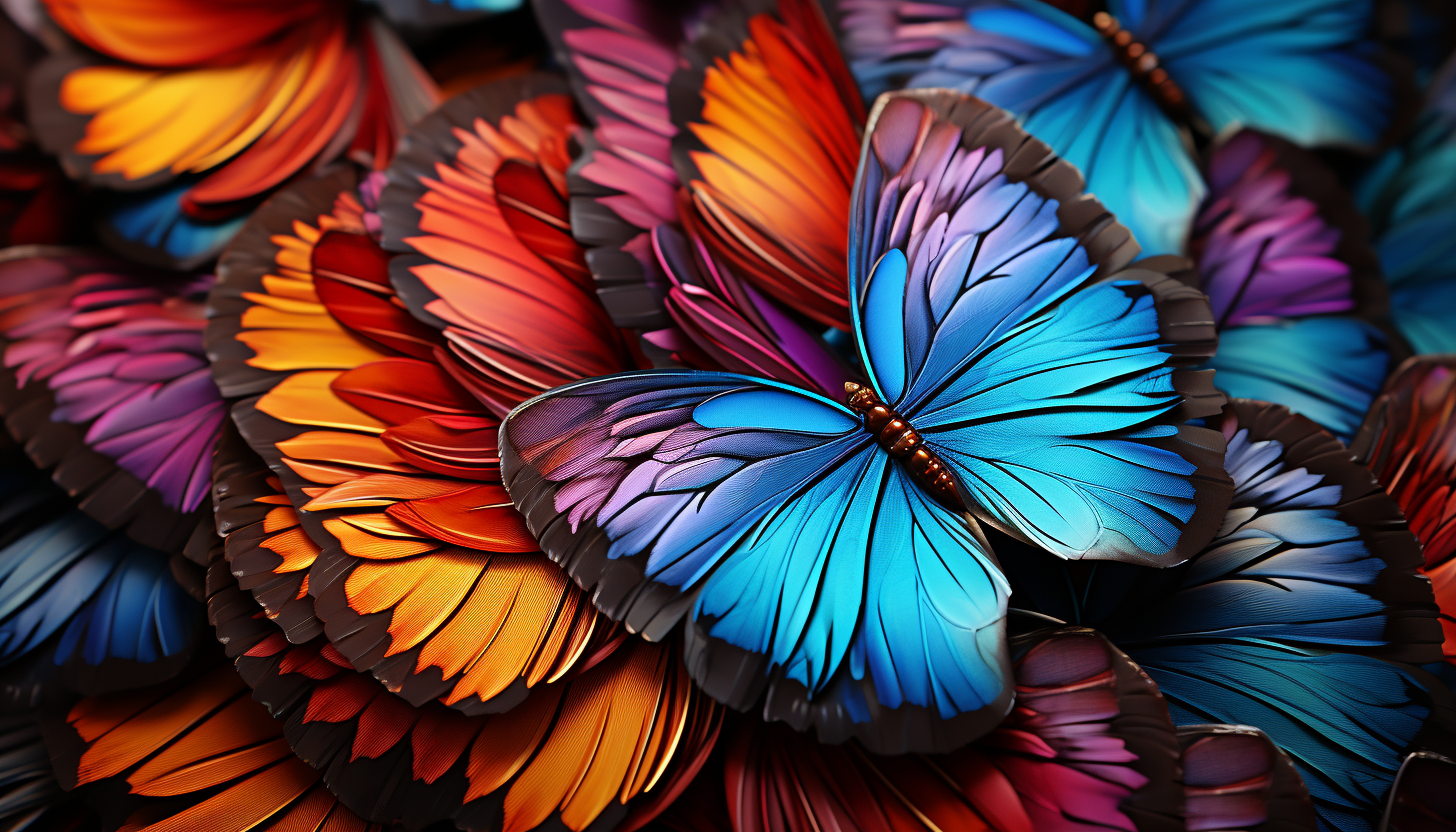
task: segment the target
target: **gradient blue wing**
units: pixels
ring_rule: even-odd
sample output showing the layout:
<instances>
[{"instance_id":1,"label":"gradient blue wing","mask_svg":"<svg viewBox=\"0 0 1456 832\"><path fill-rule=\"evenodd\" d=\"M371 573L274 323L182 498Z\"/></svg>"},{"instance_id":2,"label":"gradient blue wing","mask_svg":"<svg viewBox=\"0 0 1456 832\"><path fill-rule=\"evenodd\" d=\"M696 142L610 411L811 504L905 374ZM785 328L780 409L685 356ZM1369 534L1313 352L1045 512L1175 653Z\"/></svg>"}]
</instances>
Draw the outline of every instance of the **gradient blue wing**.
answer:
<instances>
[{"instance_id":1,"label":"gradient blue wing","mask_svg":"<svg viewBox=\"0 0 1456 832\"><path fill-rule=\"evenodd\" d=\"M1444 696L1433 678L1405 663L1424 663L1439 654L1441 634L1429 583L1420 575L1421 553L1397 506L1341 443L1312 422L1273 405L1237 400L1224 417L1224 433L1229 436L1227 466L1237 490L1220 535L1188 563L1171 570L1153 570L1120 564L1058 564L1048 556L1006 557L1016 597L1040 610L1102 630L1157 682L1178 724L1217 722L1251 725L1264 731L1295 760L1325 829L1368 830L1404 755Z\"/></svg>"},{"instance_id":2,"label":"gradient blue wing","mask_svg":"<svg viewBox=\"0 0 1456 832\"><path fill-rule=\"evenodd\" d=\"M1025 130L1048 144L1085 176L1088 188L1130 229L1147 254L1181 254L1195 212L1205 190L1183 134L1121 66L1099 34L1081 21L1044 3L1006 0L995 3L950 2L899 4L878 14L847 12L842 21L853 68L867 92L875 93L892 84L916 88L944 87L975 95L1022 118Z\"/></svg>"},{"instance_id":3,"label":"gradient blue wing","mask_svg":"<svg viewBox=\"0 0 1456 832\"><path fill-rule=\"evenodd\" d=\"M1137 250L1099 204L1081 195L1074 171L983 104L945 92L937 96L893 94L875 111L852 207L850 276L856 332L880 396L904 415L951 467L974 510L997 526L1069 558L1092 557L1166 564L1184 559L1213 536L1229 495L1218 434L1185 422L1216 413L1221 401L1206 377L1178 370L1213 349L1212 318L1204 296L1161 273L1139 269L1107 281ZM1010 162L1037 175L1023 182L1009 176Z\"/></svg>"},{"instance_id":4,"label":"gradient blue wing","mask_svg":"<svg viewBox=\"0 0 1456 832\"><path fill-rule=\"evenodd\" d=\"M711 695L743 709L768 692L767 715L818 730L830 742L855 737L873 748L932 751L968 741L998 723L1009 705L1008 668L1002 636L1006 594L1000 573L975 527L927 498L871 439L850 410L828 399L785 385L724 373L659 371L612 376L565 386L520 406L501 427L503 480L544 550L590 590L599 609L653 638L662 636L684 613L691 619L687 661L696 681Z\"/></svg>"},{"instance_id":5,"label":"gradient blue wing","mask_svg":"<svg viewBox=\"0 0 1456 832\"><path fill-rule=\"evenodd\" d=\"M1207 366L1215 370L1214 383L1229 396L1278 403L1311 419L1347 442L1354 435L1392 366L1387 336L1373 325L1353 317L1335 316L1250 324L1226 328L1220 335L1219 349Z\"/></svg>"},{"instance_id":6,"label":"gradient blue wing","mask_svg":"<svg viewBox=\"0 0 1456 832\"><path fill-rule=\"evenodd\" d=\"M1391 318L1404 338L1416 352L1425 354L1456 353L1456 283L1456 206L1449 197L1456 185L1456 84L1456 72L1447 72L1435 90L1415 130L1405 143L1387 152L1364 176L1356 191L1357 200L1368 221L1390 295Z\"/></svg>"},{"instance_id":7,"label":"gradient blue wing","mask_svg":"<svg viewBox=\"0 0 1456 832\"><path fill-rule=\"evenodd\" d=\"M248 216L247 212L209 222L190 216L184 211L181 199L194 182L186 182L135 194L113 195L98 216L100 235L110 247L140 262L179 269L191 269L217 257L242 227Z\"/></svg>"},{"instance_id":8,"label":"gradient blue wing","mask_svg":"<svg viewBox=\"0 0 1456 832\"><path fill-rule=\"evenodd\" d=\"M1394 106L1391 79L1377 62L1378 50L1369 38L1374 0L1216 0L1112 0L1108 10L1159 58L1162 65L1216 132L1238 125L1264 130L1304 145L1369 145L1375 143L1388 125Z\"/></svg>"},{"instance_id":9,"label":"gradient blue wing","mask_svg":"<svg viewBox=\"0 0 1456 832\"><path fill-rule=\"evenodd\" d=\"M38 677L58 676L67 687L89 693L158 682L179 670L196 643L201 607L173 580L166 556L105 528L73 508L38 522L34 516L8 520L14 538L0 551L0 665L40 656L55 672L37 668ZM47 505L36 505L33 511L43 517L49 513Z\"/></svg>"}]
</instances>

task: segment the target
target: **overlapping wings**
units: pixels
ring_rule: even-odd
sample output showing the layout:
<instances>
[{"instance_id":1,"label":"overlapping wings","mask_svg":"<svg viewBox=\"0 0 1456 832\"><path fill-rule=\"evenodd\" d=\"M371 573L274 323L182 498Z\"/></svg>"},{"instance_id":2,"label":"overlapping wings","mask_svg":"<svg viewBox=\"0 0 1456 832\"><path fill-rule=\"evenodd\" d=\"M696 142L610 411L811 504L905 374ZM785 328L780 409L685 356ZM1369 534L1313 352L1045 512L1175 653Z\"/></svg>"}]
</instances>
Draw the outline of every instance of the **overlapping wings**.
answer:
<instances>
[{"instance_id":1,"label":"overlapping wings","mask_svg":"<svg viewBox=\"0 0 1456 832\"><path fill-rule=\"evenodd\" d=\"M256 216L256 231L245 231L221 269L224 276L212 301L214 368L224 389L262 392L235 405L235 418L252 447L273 467L297 509L302 527L323 550L307 567L317 615L344 656L376 674L416 704L441 696L467 710L507 708L532 685L560 674L576 659L592 631L594 614L563 574L539 555L500 486L490 482L491 459L480 459L482 482L414 466L406 456L448 463L451 457L478 452L472 437L494 433L496 419L433 362L411 357L388 344L430 356L440 340L395 301L391 284L375 282L387 257L363 231L361 206L348 188L352 176L341 174L283 194ZM315 255L337 246L356 256L332 261L335 270L320 271ZM441 423L467 427L463 432L430 432ZM398 428L407 440L393 445L385 435ZM430 437L445 444L420 448Z\"/></svg>"},{"instance_id":2,"label":"overlapping wings","mask_svg":"<svg viewBox=\"0 0 1456 832\"><path fill-rule=\"evenodd\" d=\"M1344 830L1368 829L1404 757L1427 727L1449 719L1452 704L1443 684L1414 666L1438 659L1441 635L1430 585L1419 573L1420 552L1396 505L1340 442L1307 419L1274 405L1236 400L1222 422L1230 443L1226 463L1238 490L1216 540L1182 567L1156 570L1117 564L1068 569L1049 579L1055 560L1029 552L1003 558L1018 596L1045 613L1079 620L1104 632L1157 682L1179 726L1215 723L1256 725L1293 759L1312 798L1322 826Z\"/></svg>"},{"instance_id":3,"label":"overlapping wings","mask_svg":"<svg viewBox=\"0 0 1456 832\"><path fill-rule=\"evenodd\" d=\"M1201 289L1210 296L1221 340L1211 364L1218 387L1232 396L1283 404L1348 440L1363 417L1399 346L1391 343L1383 327L1387 296L1375 255L1368 245L1365 226L1347 193L1318 159L1283 140L1244 130L1216 148L1209 157L1208 171L1211 193L1196 221L1191 251L1198 264Z\"/></svg>"},{"instance_id":4,"label":"overlapping wings","mask_svg":"<svg viewBox=\"0 0 1456 832\"><path fill-rule=\"evenodd\" d=\"M100 255L68 250L14 249L0 266L5 286L0 304L0 343L4 344L5 377L0 395L8 426L38 466L54 469L54 480L79 498L79 507L111 528L123 528L141 542L168 551L178 551L205 515L211 450L226 410L203 355L201 298L212 278L155 274Z\"/></svg>"},{"instance_id":5,"label":"overlapping wings","mask_svg":"<svg viewBox=\"0 0 1456 832\"><path fill-rule=\"evenodd\" d=\"M1178 742L1157 688L1124 656L1091 631L1069 628L1044 631L1018 639L1015 665L1018 704L1001 727L973 745L949 754L884 757L867 753L856 745L822 746L776 726L759 726L741 732L730 747L726 763L730 814L736 831L841 829L859 832L920 832L949 829L1006 832L1078 832L1097 829L1182 830Z\"/></svg>"},{"instance_id":6,"label":"overlapping wings","mask_svg":"<svg viewBox=\"0 0 1456 832\"><path fill-rule=\"evenodd\" d=\"M351 154L370 157L381 170L388 162L399 137L438 100L434 86L390 29L336 0L219 4L189 0L147 0L139 4L90 4L57 0L45 6L64 31L95 51L74 50L51 57L33 74L28 97L32 123L44 148L61 156L69 171L92 182L124 190L148 189L182 177L185 193L157 192L110 229L131 249L174 262L194 262L216 254L237 223L217 223L218 216L232 216L239 203L263 194L309 168ZM206 220L190 231L186 226L201 217Z\"/></svg>"},{"instance_id":7,"label":"overlapping wings","mask_svg":"<svg viewBox=\"0 0 1456 832\"><path fill-rule=\"evenodd\" d=\"M1432 358L1411 359L1391 376L1350 448L1356 457L1367 464L1386 491L1399 504L1412 531L1422 544L1423 570L1432 583L1444 635L1443 652L1447 663L1456 662L1456 455L1456 418L1456 368L1449 359Z\"/></svg>"},{"instance_id":8,"label":"overlapping wings","mask_svg":"<svg viewBox=\"0 0 1456 832\"><path fill-rule=\"evenodd\" d=\"M64 789L79 791L107 809L103 828L151 832L240 826L257 830L331 829L341 832L383 832L384 826L370 824L347 809L323 785L320 774L295 757L285 741L283 726L270 717L265 707L250 700L247 687L231 666L224 664L202 671L183 684L81 700L45 725L56 776Z\"/></svg>"}]
</instances>

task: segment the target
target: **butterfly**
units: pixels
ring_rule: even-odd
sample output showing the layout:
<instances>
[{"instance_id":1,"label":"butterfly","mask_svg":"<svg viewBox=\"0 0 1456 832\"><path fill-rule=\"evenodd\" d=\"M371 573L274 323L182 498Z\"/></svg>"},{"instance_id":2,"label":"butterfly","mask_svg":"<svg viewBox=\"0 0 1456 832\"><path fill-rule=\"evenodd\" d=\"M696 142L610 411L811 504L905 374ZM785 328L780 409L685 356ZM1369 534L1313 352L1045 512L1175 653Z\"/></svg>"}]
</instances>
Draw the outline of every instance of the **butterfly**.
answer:
<instances>
[{"instance_id":1,"label":"butterfly","mask_svg":"<svg viewBox=\"0 0 1456 832\"><path fill-rule=\"evenodd\" d=\"M1188 421L1212 414L1222 401L1203 374L1182 369L1212 352L1212 318L1204 296L1162 273L1127 266L1138 252L1127 231L1082 190L1076 171L1018 128L1007 112L951 91L883 96L870 120L851 207L848 273L853 327L869 384L847 386L849 405L784 384L732 373L680 370L632 372L571 383L524 403L506 417L500 439L503 482L544 550L590 590L599 609L654 640L687 615L686 664L706 693L742 710L767 691L765 714L835 742L853 735L877 752L946 750L998 724L1012 699L1003 627L1008 587L975 518L1065 556L1176 564L1213 535L1231 495L1218 434Z\"/></svg>"},{"instance_id":2,"label":"butterfly","mask_svg":"<svg viewBox=\"0 0 1456 832\"><path fill-rule=\"evenodd\" d=\"M1204 190L1182 126L1191 125L1217 133L1242 124L1306 145L1370 145L1380 136L1392 113L1391 82L1374 61L1375 45L1366 39L1373 4L1368 0L1114 0L1088 24L1036 0L947 0L910 4L873 0L840 0L841 23L851 61L867 95L899 82L914 87L952 87L1016 112L1026 127L1084 173L1091 190L1129 227L1148 253L1179 253Z\"/></svg>"}]
</instances>

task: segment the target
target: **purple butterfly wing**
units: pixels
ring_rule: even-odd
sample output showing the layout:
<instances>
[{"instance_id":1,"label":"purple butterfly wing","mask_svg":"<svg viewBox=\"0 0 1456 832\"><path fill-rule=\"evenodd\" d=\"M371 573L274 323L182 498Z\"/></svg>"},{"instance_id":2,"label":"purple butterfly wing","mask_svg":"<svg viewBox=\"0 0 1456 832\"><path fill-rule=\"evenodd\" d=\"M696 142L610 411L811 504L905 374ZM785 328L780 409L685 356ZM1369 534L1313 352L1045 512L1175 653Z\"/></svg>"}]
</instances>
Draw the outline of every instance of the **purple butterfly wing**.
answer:
<instances>
[{"instance_id":1,"label":"purple butterfly wing","mask_svg":"<svg viewBox=\"0 0 1456 832\"><path fill-rule=\"evenodd\" d=\"M570 71L577 97L594 127L578 137L583 148L569 172L572 231L578 242L590 248L587 258L604 305L620 327L657 327L669 323L660 299L665 286L644 233L657 226L676 222L678 178L671 163L671 140L676 130L668 115L667 85L680 63L677 53L693 3L677 7L634 0L537 0L535 7L560 61Z\"/></svg>"},{"instance_id":2,"label":"purple butterfly wing","mask_svg":"<svg viewBox=\"0 0 1456 832\"><path fill-rule=\"evenodd\" d=\"M80 507L111 528L124 528L140 542L170 552L181 548L205 512L210 476L212 447L224 415L224 404L209 372L202 344L203 316L201 299L212 279L152 274L93 254L59 250L18 250L0 265L5 297L0 300L0 338L4 339L6 378L0 390L8 424L38 466L54 469L55 480L78 498Z\"/></svg>"},{"instance_id":3,"label":"purple butterfly wing","mask_svg":"<svg viewBox=\"0 0 1456 832\"><path fill-rule=\"evenodd\" d=\"M1317 158L1286 141L1245 130L1215 149L1207 165L1211 193L1198 217L1191 246L1220 334L1220 349L1208 366L1216 370L1215 382L1227 395L1283 404L1347 440L1357 426L1401 348L1386 332L1387 293L1362 220L1351 197Z\"/></svg>"}]
</instances>

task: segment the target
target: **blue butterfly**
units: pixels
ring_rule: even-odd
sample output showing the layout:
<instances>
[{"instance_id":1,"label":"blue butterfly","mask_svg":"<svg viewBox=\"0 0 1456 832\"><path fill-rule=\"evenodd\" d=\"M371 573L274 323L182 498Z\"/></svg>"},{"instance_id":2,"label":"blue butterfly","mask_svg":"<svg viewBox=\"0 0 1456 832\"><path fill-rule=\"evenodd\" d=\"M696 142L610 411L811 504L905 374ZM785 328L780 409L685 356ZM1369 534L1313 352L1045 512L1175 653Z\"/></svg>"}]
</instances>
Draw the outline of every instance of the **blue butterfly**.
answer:
<instances>
[{"instance_id":1,"label":"blue butterfly","mask_svg":"<svg viewBox=\"0 0 1456 832\"><path fill-rule=\"evenodd\" d=\"M851 208L849 269L853 326L869 385L847 385L849 405L781 383L728 373L663 370L623 374L569 384L519 406L500 429L503 480L544 550L589 589L600 610L656 640L687 615L688 669L709 694L742 709L767 692L766 714L835 741L853 736L879 752L944 750L973 739L1003 719L1012 696L1004 637L1007 585L982 533L967 513L1067 558L1111 558L1150 564L1176 564L1212 537L1231 495L1220 434L1187 422L1215 413L1222 401L1205 374L1182 369L1207 357L1213 346L1211 314L1205 296L1156 271L1123 268L1137 255L1129 234L1081 189L1077 172L1017 128L1008 114L973 98L944 91L883 96L866 136Z\"/></svg>"},{"instance_id":2,"label":"blue butterfly","mask_svg":"<svg viewBox=\"0 0 1456 832\"><path fill-rule=\"evenodd\" d=\"M1344 445L1309 420L1276 405L1234 399L1221 423L1228 442L1226 465L1237 489L1222 529L1204 550L1177 568L1156 570L1123 564L1068 564L1034 551L1007 558L1007 572L1022 607L1102 631L1156 681L1177 724L1243 723L1261 728L1293 758L1314 801L1322 830L1369 832L1402 761L1428 722L1452 702L1437 679L1406 663L1427 663L1439 656L1442 637L1430 584L1419 572L1421 552L1398 507Z\"/></svg>"},{"instance_id":3,"label":"blue butterfly","mask_svg":"<svg viewBox=\"0 0 1456 832\"><path fill-rule=\"evenodd\" d=\"M852 64L867 95L901 82L913 87L948 87L974 94L1023 118L1025 128L1085 173L1089 187L1133 232L1147 253L1181 253L1191 221L1205 191L1180 122L1220 132L1242 124L1307 145L1369 145L1379 137L1392 113L1391 82L1374 61L1375 46L1366 39L1374 3L1364 0L1108 0L1109 14L1098 14L1096 28L1037 0L943 0L895 5L874 0L841 0L842 25Z\"/></svg>"}]
</instances>

